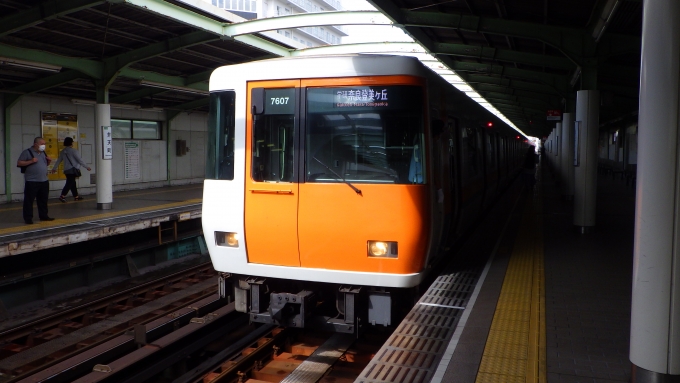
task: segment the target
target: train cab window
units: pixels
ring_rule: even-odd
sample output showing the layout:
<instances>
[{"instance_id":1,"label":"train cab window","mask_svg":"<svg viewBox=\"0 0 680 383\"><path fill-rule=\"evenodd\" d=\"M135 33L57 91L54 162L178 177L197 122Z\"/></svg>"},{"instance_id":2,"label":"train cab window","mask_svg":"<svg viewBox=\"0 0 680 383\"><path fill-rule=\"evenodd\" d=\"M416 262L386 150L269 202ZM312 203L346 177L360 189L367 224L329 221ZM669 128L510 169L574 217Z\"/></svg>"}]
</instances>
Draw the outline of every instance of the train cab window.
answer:
<instances>
[{"instance_id":1,"label":"train cab window","mask_svg":"<svg viewBox=\"0 0 680 383\"><path fill-rule=\"evenodd\" d=\"M208 144L206 148L206 179L230 180L234 180L234 144L235 122L235 91L224 91L210 93L210 109L208 125Z\"/></svg>"},{"instance_id":2,"label":"train cab window","mask_svg":"<svg viewBox=\"0 0 680 383\"><path fill-rule=\"evenodd\" d=\"M423 119L423 91L420 86L364 86L333 88L307 88L307 106L305 152L305 182L340 182L344 180L356 183L425 184L425 153Z\"/></svg>"},{"instance_id":3,"label":"train cab window","mask_svg":"<svg viewBox=\"0 0 680 383\"><path fill-rule=\"evenodd\" d=\"M294 163L295 134L295 117L296 95L295 88L287 88L285 89L264 89L264 110L259 114L253 114L252 137L252 179L260 182L294 182Z\"/></svg>"}]
</instances>

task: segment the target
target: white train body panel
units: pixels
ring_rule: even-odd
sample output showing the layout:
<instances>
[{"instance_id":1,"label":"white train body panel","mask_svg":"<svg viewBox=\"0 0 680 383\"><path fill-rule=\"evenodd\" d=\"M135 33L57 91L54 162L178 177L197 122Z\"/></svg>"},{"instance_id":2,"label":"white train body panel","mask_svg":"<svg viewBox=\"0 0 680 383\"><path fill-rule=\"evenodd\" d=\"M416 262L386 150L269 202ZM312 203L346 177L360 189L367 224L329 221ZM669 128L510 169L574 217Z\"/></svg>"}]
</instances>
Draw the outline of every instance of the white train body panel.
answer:
<instances>
[{"instance_id":1,"label":"white train body panel","mask_svg":"<svg viewBox=\"0 0 680 383\"><path fill-rule=\"evenodd\" d=\"M352 55L347 56L290 58L267 60L218 68L213 73L210 80L210 92L232 90L236 92L235 107L234 180L205 180L204 187L202 219L205 237L214 268L221 272L256 276L331 283L389 287L409 287L418 285L424 273L395 274L372 272L362 272L249 263L244 233L246 138L246 95L247 81L350 77L392 75L407 75L431 78L433 74L415 59L408 57L372 55ZM236 248L216 246L214 231L238 233L240 245ZM433 196L432 200L436 204L437 198Z\"/></svg>"}]
</instances>

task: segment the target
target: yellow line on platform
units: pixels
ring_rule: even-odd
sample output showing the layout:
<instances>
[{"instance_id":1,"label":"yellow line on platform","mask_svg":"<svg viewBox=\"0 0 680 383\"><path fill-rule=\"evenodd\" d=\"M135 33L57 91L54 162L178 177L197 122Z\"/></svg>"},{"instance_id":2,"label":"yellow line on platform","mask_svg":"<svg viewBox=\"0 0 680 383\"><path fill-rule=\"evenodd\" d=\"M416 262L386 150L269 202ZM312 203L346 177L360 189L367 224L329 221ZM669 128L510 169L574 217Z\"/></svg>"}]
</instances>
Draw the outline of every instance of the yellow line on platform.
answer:
<instances>
[{"instance_id":1,"label":"yellow line on platform","mask_svg":"<svg viewBox=\"0 0 680 383\"><path fill-rule=\"evenodd\" d=\"M32 231L35 229L42 229L74 224L79 224L101 219L112 218L147 212L151 211L167 209L181 206L189 204L201 203L202 199L193 199L161 205L157 205L133 209L117 211L113 211L106 213L83 216L78 217L61 219L55 217L55 221L43 222L38 220L32 225L27 225L23 224L15 227L0 229L0 235L5 235L20 232L25 232Z\"/></svg>"},{"instance_id":2,"label":"yellow line on platform","mask_svg":"<svg viewBox=\"0 0 680 383\"><path fill-rule=\"evenodd\" d=\"M503 284L477 376L476 383L500 382L546 383L546 351L545 306L543 246L542 213L542 201L539 191L526 201L520 225Z\"/></svg>"},{"instance_id":3,"label":"yellow line on platform","mask_svg":"<svg viewBox=\"0 0 680 383\"><path fill-rule=\"evenodd\" d=\"M160 194L171 192L184 192L182 191L201 189L204 187L202 185L196 187L186 188L179 190L170 190L162 188L152 189L152 191L149 191L131 194L124 194L116 195L115 200L136 197L143 195ZM13 207L4 207L0 206L0 213L6 211L18 210L22 210L23 208L22 204L18 203ZM48 206L60 206L64 203L60 202L56 202L55 199L52 199L53 202L48 202Z\"/></svg>"}]
</instances>

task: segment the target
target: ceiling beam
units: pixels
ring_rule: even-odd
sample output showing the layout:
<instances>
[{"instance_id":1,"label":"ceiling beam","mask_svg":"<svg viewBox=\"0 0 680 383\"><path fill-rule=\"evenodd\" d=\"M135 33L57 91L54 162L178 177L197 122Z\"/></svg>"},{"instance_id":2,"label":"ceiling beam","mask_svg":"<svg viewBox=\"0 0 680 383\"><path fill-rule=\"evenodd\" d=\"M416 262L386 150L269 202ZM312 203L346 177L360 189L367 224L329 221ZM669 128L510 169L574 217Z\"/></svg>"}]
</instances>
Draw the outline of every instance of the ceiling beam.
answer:
<instances>
[{"instance_id":1,"label":"ceiling beam","mask_svg":"<svg viewBox=\"0 0 680 383\"><path fill-rule=\"evenodd\" d=\"M574 70L577 66L567 59L562 57L528 53L520 52L512 50L461 44L434 43L433 48L433 53L444 55L451 55L455 56L482 59L503 61L521 64L569 70Z\"/></svg>"},{"instance_id":2,"label":"ceiling beam","mask_svg":"<svg viewBox=\"0 0 680 383\"><path fill-rule=\"evenodd\" d=\"M331 25L392 25L391 21L381 13L377 11L334 11L330 12L294 14L258 19L225 25L221 33L226 36L236 36L274 30L309 27Z\"/></svg>"},{"instance_id":3,"label":"ceiling beam","mask_svg":"<svg viewBox=\"0 0 680 383\"><path fill-rule=\"evenodd\" d=\"M229 21L219 21L202 15L174 4L161 0L120 0L124 3L158 15L165 18L170 18L182 23L224 38L232 38L223 33L225 26L229 25ZM256 36L248 35L238 36L233 39L278 56L289 56L289 50L275 43Z\"/></svg>"},{"instance_id":4,"label":"ceiling beam","mask_svg":"<svg viewBox=\"0 0 680 383\"><path fill-rule=\"evenodd\" d=\"M129 68L124 68L119 71L119 76L141 81L144 80L161 83L174 86L191 88L200 91L208 92L208 83L203 82L188 84L185 77L165 75L159 73L146 71L137 70Z\"/></svg>"},{"instance_id":5,"label":"ceiling beam","mask_svg":"<svg viewBox=\"0 0 680 383\"><path fill-rule=\"evenodd\" d=\"M193 46L218 40L220 39L216 36L204 31L195 31L180 36L174 37L117 55L103 60L104 64L110 68L121 68L133 63Z\"/></svg>"},{"instance_id":6,"label":"ceiling beam","mask_svg":"<svg viewBox=\"0 0 680 383\"><path fill-rule=\"evenodd\" d=\"M75 70L69 70L57 74L42 78L4 90L0 90L2 92L21 94L28 94L37 92L67 83L76 79L85 77L81 73Z\"/></svg>"},{"instance_id":7,"label":"ceiling beam","mask_svg":"<svg viewBox=\"0 0 680 383\"><path fill-rule=\"evenodd\" d=\"M113 103L129 103L137 100L166 92L168 92L168 90L156 88L143 88L127 93L112 97L110 101ZM212 71L206 71L184 77L185 86L193 86L208 81Z\"/></svg>"},{"instance_id":8,"label":"ceiling beam","mask_svg":"<svg viewBox=\"0 0 680 383\"><path fill-rule=\"evenodd\" d=\"M550 106L549 102L533 98L523 96L513 95L497 92L484 92L483 96L489 100L501 100L517 102L519 106L528 107L532 107L545 112Z\"/></svg>"},{"instance_id":9,"label":"ceiling beam","mask_svg":"<svg viewBox=\"0 0 680 383\"><path fill-rule=\"evenodd\" d=\"M489 76L476 74L466 76L466 81L473 86L479 85L500 87L504 88L525 90L547 95L557 95L562 96L562 94L551 87L547 85L539 83L524 81L513 78ZM568 93L570 90L563 90L569 97L575 99L576 95L574 92Z\"/></svg>"},{"instance_id":10,"label":"ceiling beam","mask_svg":"<svg viewBox=\"0 0 680 383\"><path fill-rule=\"evenodd\" d=\"M0 36L2 36L24 29L37 25L43 22L60 16L105 3L107 0L50 0L39 2L36 6L10 14L0 18Z\"/></svg>"},{"instance_id":11,"label":"ceiling beam","mask_svg":"<svg viewBox=\"0 0 680 383\"><path fill-rule=\"evenodd\" d=\"M24 60L59 66L63 68L76 70L87 76L94 78L100 77L102 72L102 63L97 61L82 58L72 57L68 57L44 51L17 47L4 44L0 44L0 50L2 56L15 59Z\"/></svg>"},{"instance_id":12,"label":"ceiling beam","mask_svg":"<svg viewBox=\"0 0 680 383\"><path fill-rule=\"evenodd\" d=\"M452 68L457 72L470 72L471 75L478 74L496 75L504 77L515 78L545 84L554 88L557 92L561 94L570 89L568 85L568 76L555 75L543 72L521 69L495 64L484 64L468 62L452 62Z\"/></svg>"},{"instance_id":13,"label":"ceiling beam","mask_svg":"<svg viewBox=\"0 0 680 383\"><path fill-rule=\"evenodd\" d=\"M577 65L581 65L581 58L590 56L590 52L595 52L595 43L582 29L552 26L545 24L522 22L497 18L483 17L454 13L417 12L401 9L396 17L398 23L407 26L423 28L438 28L455 29L477 33L484 33L515 37L532 39L544 42L556 48Z\"/></svg>"}]
</instances>

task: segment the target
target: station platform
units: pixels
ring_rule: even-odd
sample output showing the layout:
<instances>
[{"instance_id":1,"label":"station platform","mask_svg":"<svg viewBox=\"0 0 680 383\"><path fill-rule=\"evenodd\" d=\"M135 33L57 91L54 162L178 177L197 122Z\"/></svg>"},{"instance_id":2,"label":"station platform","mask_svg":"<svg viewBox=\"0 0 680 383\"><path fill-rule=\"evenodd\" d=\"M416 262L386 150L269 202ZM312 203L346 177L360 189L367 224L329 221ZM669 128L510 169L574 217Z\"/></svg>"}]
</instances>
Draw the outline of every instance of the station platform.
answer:
<instances>
[{"instance_id":1,"label":"station platform","mask_svg":"<svg viewBox=\"0 0 680 383\"><path fill-rule=\"evenodd\" d=\"M564 200L552 174L546 167L538 167L539 182L530 192L521 182L497 205L478 231L458 252L459 259L444 270L357 379L361 383L399 382L403 381L476 383L493 382L540 382L561 383L630 382L631 364L628 358L631 302L635 187L627 186L624 180L601 176L598 183L596 230L583 236L573 226L572 203Z\"/></svg>"},{"instance_id":2,"label":"station platform","mask_svg":"<svg viewBox=\"0 0 680 383\"><path fill-rule=\"evenodd\" d=\"M48 201L49 216L56 220L45 222L38 220L37 208L34 202L34 224L30 225L25 224L22 215L23 202L11 203L0 205L0 258L106 237L159 226L163 222L196 219L201 217L203 184L186 185L118 192L113 193L113 208L109 210L98 210L95 195L87 196L81 201L74 201L72 197L68 198L66 204L54 198Z\"/></svg>"}]
</instances>

